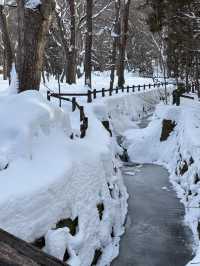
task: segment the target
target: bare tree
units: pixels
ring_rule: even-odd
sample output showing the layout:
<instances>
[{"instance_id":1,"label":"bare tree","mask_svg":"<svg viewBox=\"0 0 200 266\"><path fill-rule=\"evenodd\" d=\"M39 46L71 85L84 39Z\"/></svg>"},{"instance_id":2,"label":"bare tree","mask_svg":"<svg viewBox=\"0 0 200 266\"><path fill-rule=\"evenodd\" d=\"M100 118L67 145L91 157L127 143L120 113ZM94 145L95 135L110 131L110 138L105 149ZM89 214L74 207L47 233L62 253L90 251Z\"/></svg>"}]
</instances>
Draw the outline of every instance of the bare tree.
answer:
<instances>
[{"instance_id":1,"label":"bare tree","mask_svg":"<svg viewBox=\"0 0 200 266\"><path fill-rule=\"evenodd\" d=\"M41 0L41 4L38 5L33 8L26 5L23 0L18 0L17 4L18 6L18 31L19 36L18 43L18 48L17 69L19 81L19 92L31 89L39 90L42 69L43 67L43 59L45 46L46 42L46 38L55 6L55 0Z\"/></svg>"},{"instance_id":2,"label":"bare tree","mask_svg":"<svg viewBox=\"0 0 200 266\"><path fill-rule=\"evenodd\" d=\"M75 7L75 1L73 0L69 0L70 12L70 35L71 33L70 40L69 51L68 68L67 79L67 83L72 84L72 83L76 83L76 26Z\"/></svg>"},{"instance_id":3,"label":"bare tree","mask_svg":"<svg viewBox=\"0 0 200 266\"><path fill-rule=\"evenodd\" d=\"M5 75L6 76L10 79L10 74L12 66L12 64L14 61L13 50L12 52L11 42L8 30L7 22L6 17L4 12L4 8L3 5L0 5L0 28L2 33L2 37L4 49L4 53L5 67L4 71Z\"/></svg>"},{"instance_id":4,"label":"bare tree","mask_svg":"<svg viewBox=\"0 0 200 266\"><path fill-rule=\"evenodd\" d=\"M111 34L113 38L112 54L111 63L111 67L110 84L110 89L113 89L115 74L116 64L117 46L119 45L120 31L120 0L116 0L115 3L115 17L114 28Z\"/></svg>"},{"instance_id":5,"label":"bare tree","mask_svg":"<svg viewBox=\"0 0 200 266\"><path fill-rule=\"evenodd\" d=\"M87 0L86 11L86 30L85 49L85 67L84 65L85 71L85 85L87 85L90 89L92 86L91 76L92 68L92 38L93 24L92 20L93 8L93 0Z\"/></svg>"},{"instance_id":6,"label":"bare tree","mask_svg":"<svg viewBox=\"0 0 200 266\"><path fill-rule=\"evenodd\" d=\"M125 54L127 42L128 32L129 12L131 0L124 0L122 11L123 13L122 20L121 33L121 37L119 49L119 60L118 79L118 86L121 87L124 85L125 81L124 77L125 59Z\"/></svg>"}]
</instances>

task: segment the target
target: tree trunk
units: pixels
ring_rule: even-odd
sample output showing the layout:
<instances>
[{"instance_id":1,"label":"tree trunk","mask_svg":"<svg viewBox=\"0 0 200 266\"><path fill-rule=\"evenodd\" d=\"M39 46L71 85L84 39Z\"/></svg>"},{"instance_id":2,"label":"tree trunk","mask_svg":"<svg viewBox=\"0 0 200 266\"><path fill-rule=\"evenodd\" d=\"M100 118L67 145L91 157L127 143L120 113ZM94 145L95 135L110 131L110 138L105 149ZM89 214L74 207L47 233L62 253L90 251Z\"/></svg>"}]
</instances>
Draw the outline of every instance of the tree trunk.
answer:
<instances>
[{"instance_id":1,"label":"tree trunk","mask_svg":"<svg viewBox=\"0 0 200 266\"><path fill-rule=\"evenodd\" d=\"M116 0L115 3L115 20L113 34L113 43L112 52L111 67L110 84L110 89L113 89L114 82L115 76L116 63L117 47L119 43L120 31L120 0Z\"/></svg>"},{"instance_id":2,"label":"tree trunk","mask_svg":"<svg viewBox=\"0 0 200 266\"><path fill-rule=\"evenodd\" d=\"M91 76L92 68L92 37L93 25L92 21L93 5L93 0L87 0L86 15L87 22L86 23L86 31L85 50L85 67L84 65L85 71L85 85L87 85L90 89L92 86Z\"/></svg>"},{"instance_id":3,"label":"tree trunk","mask_svg":"<svg viewBox=\"0 0 200 266\"><path fill-rule=\"evenodd\" d=\"M66 77L66 81L68 84L68 76L70 64L69 63L69 49L68 44L66 38L65 40L64 26L60 17L58 13L56 11L56 18L59 31L65 55L65 63L63 75L61 79L61 82L63 82L64 78L65 75Z\"/></svg>"},{"instance_id":4,"label":"tree trunk","mask_svg":"<svg viewBox=\"0 0 200 266\"><path fill-rule=\"evenodd\" d=\"M128 33L129 11L131 0L124 0L124 4L122 22L122 31L120 43L119 52L119 61L118 78L118 86L121 87L124 85L125 81L124 77L125 59L125 52L127 43Z\"/></svg>"},{"instance_id":5,"label":"tree trunk","mask_svg":"<svg viewBox=\"0 0 200 266\"><path fill-rule=\"evenodd\" d=\"M2 39L4 47L4 51L5 65L5 72L6 76L9 78L10 81L10 73L12 68L12 64L14 61L13 53L11 45L11 42L8 30L7 22L6 17L3 11L3 7L4 6L0 5L0 27L2 34Z\"/></svg>"},{"instance_id":6,"label":"tree trunk","mask_svg":"<svg viewBox=\"0 0 200 266\"><path fill-rule=\"evenodd\" d=\"M19 33L18 48L18 52L17 69L19 81L19 92L27 90L39 90L40 83L41 79L41 74L43 67L43 61L46 39L51 21L52 15L55 8L55 4L54 0L41 0L41 4L34 9L26 8L23 0L18 0L18 29Z\"/></svg>"},{"instance_id":7,"label":"tree trunk","mask_svg":"<svg viewBox=\"0 0 200 266\"><path fill-rule=\"evenodd\" d=\"M68 68L67 79L67 83L71 84L76 83L76 26L75 9L75 1L73 0L69 0L70 10L71 29L70 45L69 50Z\"/></svg>"}]
</instances>

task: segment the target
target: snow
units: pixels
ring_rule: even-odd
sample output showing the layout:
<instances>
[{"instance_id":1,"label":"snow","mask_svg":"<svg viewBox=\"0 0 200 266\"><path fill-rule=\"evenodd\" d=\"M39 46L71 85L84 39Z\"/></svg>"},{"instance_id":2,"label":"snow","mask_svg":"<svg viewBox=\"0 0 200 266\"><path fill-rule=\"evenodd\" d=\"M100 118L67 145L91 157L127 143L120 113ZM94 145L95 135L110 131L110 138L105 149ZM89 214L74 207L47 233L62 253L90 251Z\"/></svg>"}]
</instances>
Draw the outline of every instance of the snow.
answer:
<instances>
[{"instance_id":1,"label":"snow","mask_svg":"<svg viewBox=\"0 0 200 266\"><path fill-rule=\"evenodd\" d=\"M44 250L61 259L67 246L70 257L68 264L73 266L78 265L87 266L91 264L96 249L101 249L103 254L99 265L105 266L104 262L108 264L118 253L120 236L124 233L124 222L127 210L127 193L118 166L118 161L115 157L115 150L119 150L114 139L108 133L97 118L92 106L87 108L87 113L90 123L86 138L80 139L76 137L72 140L70 136L74 129L71 122L71 113L63 111L44 99L40 93L35 91L28 91L17 95L13 94L8 97L4 95L0 99L0 120L1 124L0 133L1 168L0 175L1 184L0 189L0 206L1 210L0 221L0 227L5 230L31 243L40 236L45 236L46 242ZM75 219L77 216L79 221L76 236L71 236L66 227L62 229L55 229L55 225L59 220L67 218ZM101 221L96 205L100 203L104 203L104 211ZM75 112L76 117L80 114ZM116 166L117 172L113 170ZM113 231L114 236L110 237ZM98 135L98 143L96 140Z\"/></svg>"},{"instance_id":2,"label":"snow","mask_svg":"<svg viewBox=\"0 0 200 266\"><path fill-rule=\"evenodd\" d=\"M183 100L180 107L173 106L169 105L159 104L156 109L155 113L148 127L144 129L129 129L124 134L125 137L124 144L128 151L131 161L141 163L151 163L165 166L168 170L170 174L170 179L176 190L178 195L185 207L186 214L185 217L185 223L190 226L194 236L194 249L196 252L196 257L187 265L200 265L200 251L198 225L200 217L200 211L199 207L200 197L200 190L198 176L200 176L200 141L199 137L200 133L200 129L199 125L200 119L200 106L199 101ZM160 139L163 119L168 119L175 122L176 126L166 141L161 142ZM184 171L183 167L187 162L187 166Z\"/></svg>"},{"instance_id":3,"label":"snow","mask_svg":"<svg viewBox=\"0 0 200 266\"><path fill-rule=\"evenodd\" d=\"M0 121L1 125L0 132L0 206L1 210L0 221L0 227L9 232L31 243L38 238L44 236L46 241L44 250L50 254L62 259L67 247L70 258L67 263L73 266L90 266L96 250L102 250L102 255L97 266L107 266L118 255L120 238L124 231L124 223L127 211L127 201L128 195L121 176L120 165L117 155L123 151L116 143L115 137L122 135L126 129L137 128L137 121L148 113L153 111L155 105L160 101L160 97L164 94L163 90L151 90L147 92L118 94L112 97L98 98L92 103L87 105L85 100L78 99L79 102L85 106L85 112L89 119L89 126L85 139L79 139L79 129L80 123L78 110L72 113L70 103L64 103L61 109L57 107L57 100L50 102L46 101L46 87L41 85L41 93L34 91L23 92L19 94L11 93L8 84L0 78ZM71 235L67 227L55 229L57 222L70 217L73 221L78 216L78 225L75 236ZM104 87L108 84L109 76L106 72L102 75L95 73L93 77L94 88L98 89ZM61 85L61 91L87 91L82 78L76 86ZM148 84L153 82L149 79L137 78L127 73L127 84ZM106 131L101 122L106 120L110 122L110 126L113 133L113 137ZM104 205L102 220L100 219L97 207L100 203ZM55 80L51 79L47 86L55 90L57 86ZM74 132L74 139L69 138ZM17 77L13 74L15 81L17 83Z\"/></svg>"},{"instance_id":4,"label":"snow","mask_svg":"<svg viewBox=\"0 0 200 266\"><path fill-rule=\"evenodd\" d=\"M33 9L37 8L37 5L38 7L41 3L41 1L39 0L28 0L26 1L25 2L25 6L26 8Z\"/></svg>"}]
</instances>

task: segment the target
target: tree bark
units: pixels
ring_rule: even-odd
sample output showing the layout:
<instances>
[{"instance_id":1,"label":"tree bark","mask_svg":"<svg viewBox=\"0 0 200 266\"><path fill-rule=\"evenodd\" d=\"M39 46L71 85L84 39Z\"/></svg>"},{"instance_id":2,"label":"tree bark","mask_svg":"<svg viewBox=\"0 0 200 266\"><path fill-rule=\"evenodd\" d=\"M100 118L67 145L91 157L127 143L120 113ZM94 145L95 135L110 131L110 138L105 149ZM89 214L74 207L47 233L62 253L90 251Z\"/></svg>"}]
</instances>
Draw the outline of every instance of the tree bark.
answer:
<instances>
[{"instance_id":1,"label":"tree bark","mask_svg":"<svg viewBox=\"0 0 200 266\"><path fill-rule=\"evenodd\" d=\"M70 43L69 50L68 67L67 79L67 83L71 84L76 83L76 26L75 9L75 1L73 0L69 0L70 10L71 30Z\"/></svg>"},{"instance_id":2,"label":"tree bark","mask_svg":"<svg viewBox=\"0 0 200 266\"><path fill-rule=\"evenodd\" d=\"M5 66L5 73L6 75L9 79L10 81L10 74L12 67L12 63L14 62L14 58L12 49L11 42L8 30L7 22L6 17L3 10L3 6L1 4L0 7L0 28L2 33L2 37L4 48Z\"/></svg>"},{"instance_id":3,"label":"tree bark","mask_svg":"<svg viewBox=\"0 0 200 266\"><path fill-rule=\"evenodd\" d=\"M118 78L118 86L121 87L124 85L125 81L124 77L125 59L125 53L127 42L128 36L128 32L129 12L131 0L124 0L123 14L122 21L122 28L120 44L119 49L119 61Z\"/></svg>"},{"instance_id":4,"label":"tree bark","mask_svg":"<svg viewBox=\"0 0 200 266\"><path fill-rule=\"evenodd\" d=\"M86 15L86 30L85 49L85 67L84 65L85 71L85 85L87 85L90 89L92 86L91 76L92 68L92 40L93 24L92 20L93 8L93 0L87 0Z\"/></svg>"},{"instance_id":5,"label":"tree bark","mask_svg":"<svg viewBox=\"0 0 200 266\"><path fill-rule=\"evenodd\" d=\"M17 69L19 81L19 92L27 90L39 90L40 83L41 79L41 74L43 66L44 48L45 50L46 39L51 21L54 9L55 9L55 0L41 0L41 4L34 9L26 8L23 0L18 0L18 29L19 33L18 48L18 52Z\"/></svg>"},{"instance_id":6,"label":"tree bark","mask_svg":"<svg viewBox=\"0 0 200 266\"><path fill-rule=\"evenodd\" d=\"M114 28L113 35L114 33L113 40L112 51L111 68L110 83L110 87L111 91L113 89L114 81L115 77L116 63L117 47L119 43L120 33L120 0L116 0L115 3L115 19Z\"/></svg>"},{"instance_id":7,"label":"tree bark","mask_svg":"<svg viewBox=\"0 0 200 266\"><path fill-rule=\"evenodd\" d=\"M63 23L58 13L56 11L56 18L59 31L65 55L65 63L64 70L63 74L61 78L61 82L63 82L64 78L65 75L66 77L66 81L68 84L68 79L69 65L70 67L68 60L69 62L69 49L67 41L65 37L64 28Z\"/></svg>"}]
</instances>

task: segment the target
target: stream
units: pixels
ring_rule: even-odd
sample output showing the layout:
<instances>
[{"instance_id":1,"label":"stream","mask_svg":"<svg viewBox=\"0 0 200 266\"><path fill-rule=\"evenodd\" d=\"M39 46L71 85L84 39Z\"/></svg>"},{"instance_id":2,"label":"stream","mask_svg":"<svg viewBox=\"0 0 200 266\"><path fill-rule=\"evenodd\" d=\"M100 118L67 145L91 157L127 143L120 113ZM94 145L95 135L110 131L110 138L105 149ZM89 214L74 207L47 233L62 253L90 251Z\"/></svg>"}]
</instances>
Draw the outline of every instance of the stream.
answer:
<instances>
[{"instance_id":1,"label":"stream","mask_svg":"<svg viewBox=\"0 0 200 266\"><path fill-rule=\"evenodd\" d=\"M177 198L169 179L169 173L164 167L148 164L142 165L138 165L131 163L124 163L122 170L124 181L130 197L129 200L128 214L126 224L126 231L121 240L120 247L120 255L113 261L112 266L185 266L192 258L192 234L189 228L184 225L184 207ZM146 127L149 121L145 120L139 124L141 128Z\"/></svg>"}]
</instances>

